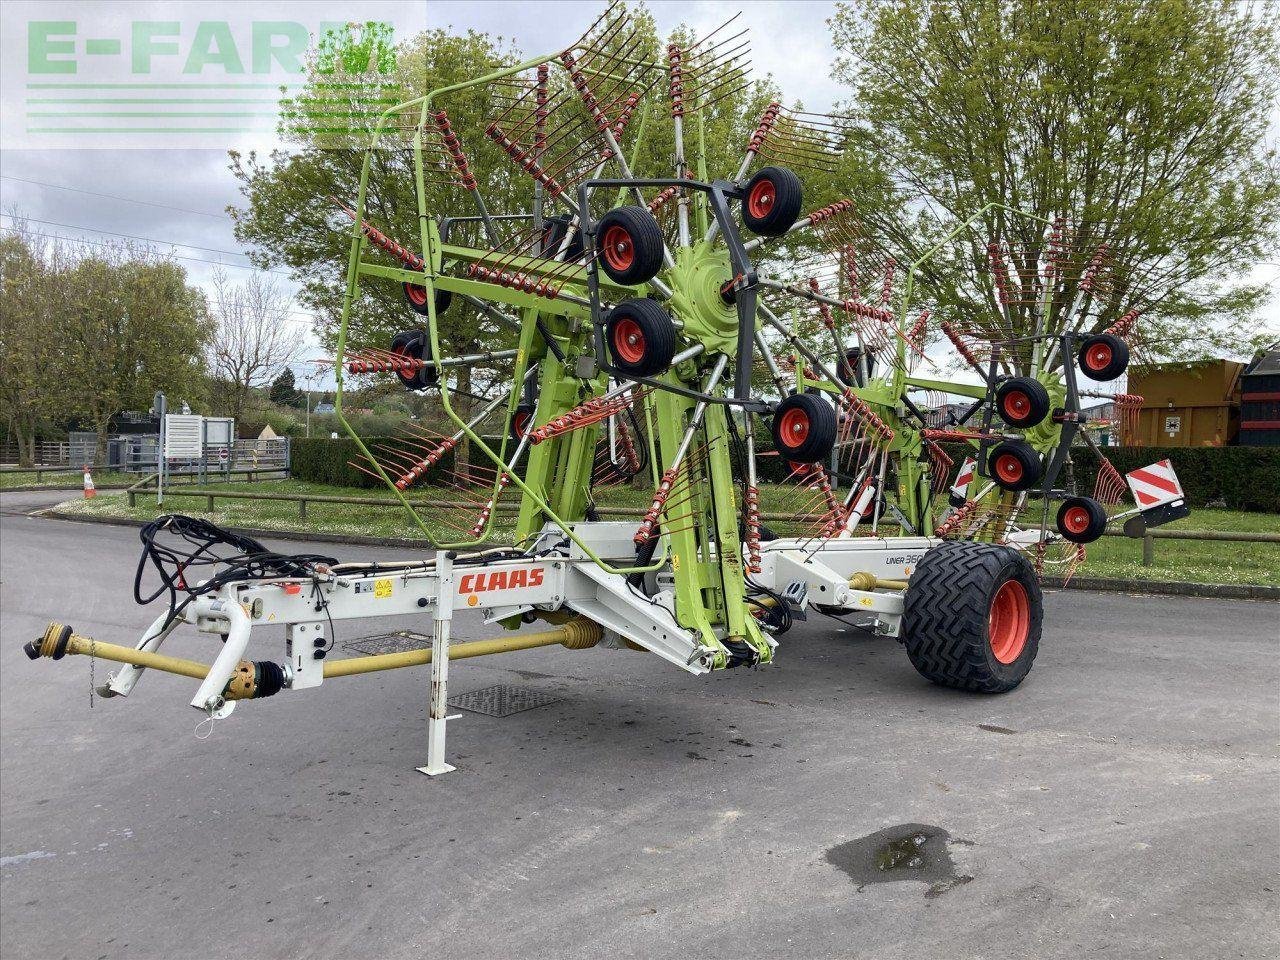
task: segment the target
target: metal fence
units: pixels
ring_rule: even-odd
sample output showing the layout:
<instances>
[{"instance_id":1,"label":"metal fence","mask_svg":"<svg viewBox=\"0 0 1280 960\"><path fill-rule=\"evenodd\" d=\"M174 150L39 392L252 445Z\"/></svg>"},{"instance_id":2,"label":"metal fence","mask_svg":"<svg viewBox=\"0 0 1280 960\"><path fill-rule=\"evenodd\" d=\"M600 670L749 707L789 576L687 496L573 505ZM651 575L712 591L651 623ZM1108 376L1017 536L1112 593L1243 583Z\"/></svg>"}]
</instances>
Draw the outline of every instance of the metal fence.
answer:
<instances>
[{"instance_id":1,"label":"metal fence","mask_svg":"<svg viewBox=\"0 0 1280 960\"><path fill-rule=\"evenodd\" d=\"M99 457L96 441L89 443L77 437L67 442L47 442L39 445L39 467L77 469L87 465L96 469L125 473L150 474L158 471L159 437L153 433L108 438L105 458ZM200 458L170 459L166 466L166 475L188 475L210 479L246 471L289 471L291 463L291 444L289 436L269 439L237 439L228 444L205 444ZM0 449L6 468L17 464L17 449Z\"/></svg>"}]
</instances>

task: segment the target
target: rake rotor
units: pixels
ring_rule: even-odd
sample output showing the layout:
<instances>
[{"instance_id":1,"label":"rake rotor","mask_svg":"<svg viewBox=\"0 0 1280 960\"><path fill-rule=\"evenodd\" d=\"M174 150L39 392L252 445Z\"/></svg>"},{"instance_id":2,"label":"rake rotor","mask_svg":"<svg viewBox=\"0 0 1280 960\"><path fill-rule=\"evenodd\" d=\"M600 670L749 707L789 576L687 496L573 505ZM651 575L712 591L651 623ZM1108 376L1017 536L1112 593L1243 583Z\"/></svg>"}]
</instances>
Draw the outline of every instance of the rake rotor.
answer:
<instances>
[{"instance_id":1,"label":"rake rotor","mask_svg":"<svg viewBox=\"0 0 1280 960\"><path fill-rule=\"evenodd\" d=\"M566 49L415 101L423 167L471 196L471 210L428 210L417 249L388 236L350 207L359 245L399 265L366 272L401 281L421 324L391 344L351 347L338 356L345 376L395 376L409 389L439 391L449 430L410 429L402 446L366 448L360 466L400 492L427 481L453 486L475 512L463 544L491 537L499 498L517 496L516 543L533 543L548 523L591 556L572 525L593 513L596 489L625 484L649 488L632 536L637 553L631 566L601 565L639 585L664 563L673 569L677 609L708 635L739 637L758 661L770 657L755 618L740 615L745 579L762 568L762 470L774 480L771 505L793 513L806 556L834 541L883 530L1009 544L1045 562L1046 545L1067 535L1049 519L1048 503L1070 500L1070 443L1092 442L1079 401L1098 392L1076 382L1075 353L1082 373L1106 382L1134 337L1137 312L1117 312L1123 290L1110 249L1064 219L1048 222L1005 211L1018 232L986 240L976 274L990 292L994 326L911 302L919 269L868 228L849 199L804 211L801 175L835 171L844 147L846 121L770 102L756 116L741 116L742 153L728 164L708 153L704 119L743 101L751 89L749 40L735 19L698 38L647 51L639 29L620 5L610 7ZM518 345L457 358L441 355L438 325L453 299L518 329ZM488 196L467 151L483 141L499 151L526 185L528 202L513 210ZM512 385L453 408L457 367L511 368ZM675 148L669 170L641 169L646 138L666 122ZM1115 507L1125 489L1106 459L1090 501ZM1106 392L1122 425L1130 423L1141 398ZM930 379L948 363L966 372L962 380ZM1102 336L1082 332L1107 314L1117 318ZM482 120L460 130L454 116L472 116L482 103ZM464 468L450 462L465 443L473 456ZM500 437L486 442L478 428L497 422ZM963 401L944 417L933 410L955 396Z\"/></svg>"}]
</instances>

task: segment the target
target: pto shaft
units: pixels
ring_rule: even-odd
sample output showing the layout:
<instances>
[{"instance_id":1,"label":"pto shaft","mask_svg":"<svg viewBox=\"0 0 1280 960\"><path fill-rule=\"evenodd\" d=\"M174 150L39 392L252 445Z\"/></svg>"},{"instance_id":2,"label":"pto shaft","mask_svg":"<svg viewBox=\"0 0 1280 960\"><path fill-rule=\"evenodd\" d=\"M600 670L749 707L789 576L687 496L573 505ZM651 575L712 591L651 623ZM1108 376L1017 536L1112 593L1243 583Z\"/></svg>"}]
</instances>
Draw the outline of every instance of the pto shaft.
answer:
<instances>
[{"instance_id":1,"label":"pto shaft","mask_svg":"<svg viewBox=\"0 0 1280 960\"><path fill-rule=\"evenodd\" d=\"M57 660L67 655L83 655L149 668L202 680L208 675L211 666L200 662L99 641L73 633L71 627L51 621L44 635L24 645L24 651L31 660L46 657ZM581 616L551 630L465 643L449 647L449 660L464 659L560 644L569 649L584 649L595 646L604 633L599 625ZM226 700L251 699L273 695L285 686L286 669L272 661L241 662L223 694ZM432 649L427 649L330 661L323 665L324 678L347 676L427 664L432 661Z\"/></svg>"}]
</instances>

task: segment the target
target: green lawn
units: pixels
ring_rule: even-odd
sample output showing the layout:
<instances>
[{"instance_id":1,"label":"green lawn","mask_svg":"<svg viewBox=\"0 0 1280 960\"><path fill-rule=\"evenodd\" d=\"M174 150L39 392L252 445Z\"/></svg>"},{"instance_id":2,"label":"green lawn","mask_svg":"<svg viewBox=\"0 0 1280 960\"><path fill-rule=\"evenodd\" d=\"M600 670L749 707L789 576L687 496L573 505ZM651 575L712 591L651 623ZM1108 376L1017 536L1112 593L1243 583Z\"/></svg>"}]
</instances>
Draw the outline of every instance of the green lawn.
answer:
<instances>
[{"instance_id":1,"label":"green lawn","mask_svg":"<svg viewBox=\"0 0 1280 960\"><path fill-rule=\"evenodd\" d=\"M1196 541L1155 539L1152 566L1142 566L1142 541L1121 537L1105 537L1087 547L1087 560L1080 573L1087 576L1173 581L1280 586L1280 544ZM1261 532L1280 533L1280 515L1209 509L1193 509L1190 516L1160 529L1169 531L1198 530L1225 532Z\"/></svg>"},{"instance_id":2,"label":"green lawn","mask_svg":"<svg viewBox=\"0 0 1280 960\"><path fill-rule=\"evenodd\" d=\"M60 472L43 472L37 481L36 472L0 470L0 491L22 487L45 487L50 488L67 487L81 489L83 481L83 473L79 470ZM138 481L140 475L96 470L91 473L96 487L109 485L128 486Z\"/></svg>"},{"instance_id":3,"label":"green lawn","mask_svg":"<svg viewBox=\"0 0 1280 960\"><path fill-rule=\"evenodd\" d=\"M256 527L283 531L321 531L335 534L419 538L422 532L398 509L372 505L308 503L306 519L300 518L297 503L254 500L238 501L218 500L210 511L204 497L187 495L178 490L167 492L163 512L156 509L154 490L138 497L136 507L129 509L124 493L104 493L89 502L74 497L58 507L65 512L146 520L166 511L205 517L223 525ZM1088 562L1080 569L1080 575L1191 582L1280 585L1280 544L1156 540L1152 567L1141 566L1142 542L1119 537L1106 537L1088 547ZM1280 533L1280 515L1203 509L1164 529L1271 532ZM279 480L250 483L210 484L209 489L346 496L367 499L387 498L386 491L338 488L295 480ZM455 528L471 526L479 506L464 510L431 509L422 511L427 527L437 537L459 540L465 537ZM648 504L649 491L612 487L597 492L600 506L629 508L637 522ZM772 485L762 488L762 511L792 512L805 504L791 487ZM455 491L424 488L409 499L459 499ZM510 538L514 514L499 512L495 532L500 539ZM788 523L765 521L778 532L788 533ZM508 499L515 503L517 491L508 491Z\"/></svg>"}]
</instances>

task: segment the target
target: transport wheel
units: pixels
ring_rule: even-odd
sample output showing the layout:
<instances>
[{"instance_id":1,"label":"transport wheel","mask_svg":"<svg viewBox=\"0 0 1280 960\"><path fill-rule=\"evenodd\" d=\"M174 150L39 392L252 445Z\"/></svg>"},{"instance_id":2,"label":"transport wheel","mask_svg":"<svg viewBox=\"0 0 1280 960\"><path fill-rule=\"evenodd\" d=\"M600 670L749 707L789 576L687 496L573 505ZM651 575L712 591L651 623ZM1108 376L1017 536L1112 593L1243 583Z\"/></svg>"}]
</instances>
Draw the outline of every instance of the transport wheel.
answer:
<instances>
[{"instance_id":1,"label":"transport wheel","mask_svg":"<svg viewBox=\"0 0 1280 960\"><path fill-rule=\"evenodd\" d=\"M1036 484L1042 475L1042 465L1040 456L1030 444L1020 440L1006 440L997 445L988 457L988 472L992 480L1003 489L1011 491L1019 491L1028 490Z\"/></svg>"},{"instance_id":2,"label":"transport wheel","mask_svg":"<svg viewBox=\"0 0 1280 960\"><path fill-rule=\"evenodd\" d=\"M663 266L664 241L661 228L653 214L644 207L625 206L612 209L602 217L595 230L601 268L616 284L635 285L651 280Z\"/></svg>"},{"instance_id":3,"label":"transport wheel","mask_svg":"<svg viewBox=\"0 0 1280 960\"><path fill-rule=\"evenodd\" d=\"M547 257L558 256L561 245L573 219L572 215L566 213L548 218L544 223L542 241L543 255ZM565 251L563 259L568 262L574 262L580 260L583 254L582 232L575 226L573 235Z\"/></svg>"},{"instance_id":4,"label":"transport wheel","mask_svg":"<svg viewBox=\"0 0 1280 960\"><path fill-rule=\"evenodd\" d=\"M1084 341L1078 355L1078 364L1082 372L1091 379L1104 382L1114 380L1124 373L1129 363L1129 350L1126 342L1113 335L1104 333L1089 337Z\"/></svg>"},{"instance_id":5,"label":"transport wheel","mask_svg":"<svg viewBox=\"0 0 1280 960\"><path fill-rule=\"evenodd\" d=\"M667 370L675 353L676 331L670 316L656 301L648 298L625 300L612 309L606 323L606 339L616 367L624 373L636 376L653 376Z\"/></svg>"},{"instance_id":6,"label":"transport wheel","mask_svg":"<svg viewBox=\"0 0 1280 960\"><path fill-rule=\"evenodd\" d=\"M403 286L403 292L406 300L413 311L418 314L424 316L429 316L427 304L428 300L426 288L422 286L405 282ZM435 292L435 308L437 316L443 313L450 307L452 299L452 292L437 288Z\"/></svg>"},{"instance_id":7,"label":"transport wheel","mask_svg":"<svg viewBox=\"0 0 1280 960\"><path fill-rule=\"evenodd\" d=\"M996 391L996 407L1001 417L1011 426L1019 428L1028 428L1033 427L1043 421L1050 411L1050 399L1046 388L1038 380L1028 377L1011 377L1001 382Z\"/></svg>"},{"instance_id":8,"label":"transport wheel","mask_svg":"<svg viewBox=\"0 0 1280 960\"><path fill-rule=\"evenodd\" d=\"M800 214L803 202L803 190L798 176L788 168L777 166L767 166L758 171L748 182L742 202L742 216L744 224L754 233L760 236L775 237L784 235L793 225Z\"/></svg>"},{"instance_id":9,"label":"transport wheel","mask_svg":"<svg viewBox=\"0 0 1280 960\"><path fill-rule=\"evenodd\" d=\"M772 426L772 433L775 447L784 458L799 463L812 463L826 461L834 447L837 431L837 420L834 408L816 394L802 393L788 396L775 409Z\"/></svg>"},{"instance_id":10,"label":"transport wheel","mask_svg":"<svg viewBox=\"0 0 1280 960\"><path fill-rule=\"evenodd\" d=\"M1108 523L1108 516L1102 504L1093 498L1085 497L1068 497L1061 505L1057 513L1056 526L1060 534L1068 541L1079 544L1086 544L1094 542L1102 536Z\"/></svg>"},{"instance_id":11,"label":"transport wheel","mask_svg":"<svg viewBox=\"0 0 1280 960\"><path fill-rule=\"evenodd\" d=\"M1033 567L1024 555L1013 548L980 542L949 541L926 552L910 579L905 596L902 636L910 660L920 674L936 684L975 692L1000 693L1015 689L1027 675L1038 652L1043 616L1042 593Z\"/></svg>"},{"instance_id":12,"label":"transport wheel","mask_svg":"<svg viewBox=\"0 0 1280 960\"><path fill-rule=\"evenodd\" d=\"M427 331L419 329L400 332L393 337L389 351L414 359L431 360L430 338ZM409 390L419 390L437 384L440 372L432 364L417 370L397 371L396 375L404 387Z\"/></svg>"}]
</instances>

